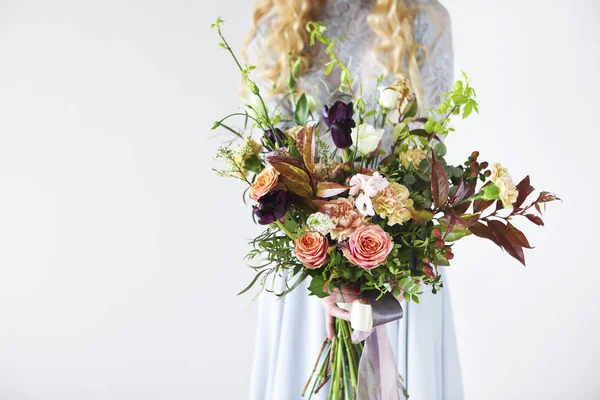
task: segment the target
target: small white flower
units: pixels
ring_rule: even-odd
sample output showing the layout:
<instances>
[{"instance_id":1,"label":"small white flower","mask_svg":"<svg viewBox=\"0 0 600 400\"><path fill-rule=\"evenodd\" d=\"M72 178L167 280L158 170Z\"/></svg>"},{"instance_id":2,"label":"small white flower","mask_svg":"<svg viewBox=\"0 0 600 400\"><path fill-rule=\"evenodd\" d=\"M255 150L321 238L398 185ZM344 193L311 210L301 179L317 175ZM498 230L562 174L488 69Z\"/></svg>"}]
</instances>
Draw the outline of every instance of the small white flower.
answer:
<instances>
[{"instance_id":1,"label":"small white flower","mask_svg":"<svg viewBox=\"0 0 600 400\"><path fill-rule=\"evenodd\" d=\"M336 226L333 220L327 215L320 212L318 212L310 215L307 221L307 225L310 230L317 232L323 235L329 234Z\"/></svg>"},{"instance_id":2,"label":"small white flower","mask_svg":"<svg viewBox=\"0 0 600 400\"><path fill-rule=\"evenodd\" d=\"M391 110L398 109L399 106L400 94L398 91L389 87L382 90L380 95L379 102L380 106L386 110Z\"/></svg>"},{"instance_id":3,"label":"small white flower","mask_svg":"<svg viewBox=\"0 0 600 400\"><path fill-rule=\"evenodd\" d=\"M382 138L384 133L384 129L377 129L368 123L364 123L352 129L351 134L352 142L358 146L358 150L361 154L365 155L370 153L377 149L379 143Z\"/></svg>"}]
</instances>

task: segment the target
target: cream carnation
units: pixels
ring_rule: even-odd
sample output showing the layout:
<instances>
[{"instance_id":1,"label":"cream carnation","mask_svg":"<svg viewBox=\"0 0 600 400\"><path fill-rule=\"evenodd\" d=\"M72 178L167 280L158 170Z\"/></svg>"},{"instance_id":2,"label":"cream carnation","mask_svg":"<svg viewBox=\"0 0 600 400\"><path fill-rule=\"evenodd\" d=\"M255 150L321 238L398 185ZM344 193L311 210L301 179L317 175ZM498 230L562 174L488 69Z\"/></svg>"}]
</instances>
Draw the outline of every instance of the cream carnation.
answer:
<instances>
[{"instance_id":1,"label":"cream carnation","mask_svg":"<svg viewBox=\"0 0 600 400\"><path fill-rule=\"evenodd\" d=\"M388 224L391 226L398 224L402 224L411 219L411 210L414 204L413 200L409 198L410 193L408 189L404 186L395 182L391 182L388 187L373 198L373 204L375 211L380 217L388 219Z\"/></svg>"},{"instance_id":2,"label":"cream carnation","mask_svg":"<svg viewBox=\"0 0 600 400\"><path fill-rule=\"evenodd\" d=\"M490 180L499 188L500 192L500 198L505 208L510 208L516 201L518 197L518 191L512 180L512 178L508 171L506 167L502 167L500 163L495 163L490 167L491 173Z\"/></svg>"},{"instance_id":3,"label":"cream carnation","mask_svg":"<svg viewBox=\"0 0 600 400\"><path fill-rule=\"evenodd\" d=\"M409 149L400 153L400 160L404 168L408 168L412 161L413 168L418 169L420 164L423 160L427 158L427 154L423 150L419 149Z\"/></svg>"}]
</instances>

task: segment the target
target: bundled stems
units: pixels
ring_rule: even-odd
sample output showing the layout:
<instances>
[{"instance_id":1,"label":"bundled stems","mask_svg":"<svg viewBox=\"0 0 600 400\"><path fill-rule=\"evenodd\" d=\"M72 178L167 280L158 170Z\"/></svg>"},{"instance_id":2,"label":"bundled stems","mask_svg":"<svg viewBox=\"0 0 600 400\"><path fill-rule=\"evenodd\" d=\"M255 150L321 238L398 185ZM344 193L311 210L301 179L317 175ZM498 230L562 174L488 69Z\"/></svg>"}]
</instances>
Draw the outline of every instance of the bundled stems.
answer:
<instances>
[{"instance_id":1,"label":"bundled stems","mask_svg":"<svg viewBox=\"0 0 600 400\"><path fill-rule=\"evenodd\" d=\"M352 330L348 321L337 319L335 321L335 335L332 341L326 340L322 347L312 372L303 392L304 397L309 387L312 388L308 392L310 398L329 382L329 387L328 400L355 400L357 391L358 379L358 367L363 348L362 343L356 344L352 342Z\"/></svg>"}]
</instances>

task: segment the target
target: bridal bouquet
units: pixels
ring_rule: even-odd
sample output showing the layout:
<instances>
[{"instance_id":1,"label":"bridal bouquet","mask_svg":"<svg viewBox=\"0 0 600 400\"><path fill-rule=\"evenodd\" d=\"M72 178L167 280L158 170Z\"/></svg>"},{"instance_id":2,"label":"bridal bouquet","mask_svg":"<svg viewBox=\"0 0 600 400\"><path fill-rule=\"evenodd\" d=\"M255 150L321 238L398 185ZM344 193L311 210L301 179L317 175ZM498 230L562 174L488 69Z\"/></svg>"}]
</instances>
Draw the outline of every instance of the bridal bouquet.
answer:
<instances>
[{"instance_id":1,"label":"bridal bouquet","mask_svg":"<svg viewBox=\"0 0 600 400\"><path fill-rule=\"evenodd\" d=\"M213 127L227 130L242 144L221 147L216 155L226 163L221 176L239 179L247 185L244 197L252 201L252 212L256 222L266 228L254 241L249 256L257 275L243 293L256 284L264 288L276 278L284 281L280 288L266 287L278 296L285 296L310 276L310 294L320 297L328 296L334 288L356 288L365 300L352 303L352 324L336 319L336 335L333 341L325 341L303 394L315 394L329 381L329 399L371 398L368 391L375 391L380 398L391 399L405 396L393 362L386 359L382 347L388 343L381 324L402 316L399 300L417 302L427 286L434 294L444 286L439 269L454 260L456 242L468 236L488 239L525 265L524 250L532 248L526 237L513 223L518 219L542 225L542 206L558 198L552 193L542 192L527 202L534 190L528 176L515 185L507 169L498 163L482 162L476 150L459 165L449 165L445 159L447 149L442 140L454 129L450 126L451 117L465 118L478 109L474 91L464 74L449 93L441 94L441 103L438 108L419 116L416 99L405 79L380 88L373 101L373 109L368 109L365 94L355 92L351 70L335 55L336 40L325 36L325 26L311 22L307 24L311 43L324 45L331 61L322 67L327 75L335 68L340 68L340 84L336 91L338 100L324 106L322 118L315 108L310 93L299 93L295 90L299 64L290 59L289 92L285 98L293 106L286 112L282 106L270 112L260 91L250 75L254 67L241 65L222 34L222 19L213 24L222 40L221 46L233 56L252 95L242 112L232 114L216 122ZM236 116L244 120L244 130L233 128L227 120ZM334 146L327 146L324 138L330 136ZM382 150L382 140L392 144Z\"/></svg>"}]
</instances>

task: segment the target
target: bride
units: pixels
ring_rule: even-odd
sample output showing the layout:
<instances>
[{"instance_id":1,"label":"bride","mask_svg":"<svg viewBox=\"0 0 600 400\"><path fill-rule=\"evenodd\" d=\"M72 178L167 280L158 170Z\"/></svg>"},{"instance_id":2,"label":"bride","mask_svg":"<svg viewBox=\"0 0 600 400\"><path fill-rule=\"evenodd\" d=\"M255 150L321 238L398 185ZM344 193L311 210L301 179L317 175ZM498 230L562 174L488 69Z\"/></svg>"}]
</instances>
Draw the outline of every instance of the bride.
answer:
<instances>
[{"instance_id":1,"label":"bride","mask_svg":"<svg viewBox=\"0 0 600 400\"><path fill-rule=\"evenodd\" d=\"M256 65L260 75L256 76L263 92L271 92L271 108L281 101L287 88L287 80L278 78L287 76L290 52L302 59L301 77L297 83L296 91L310 93L320 106L331 105L339 94L331 91L339 85L339 72L325 76L320 67L329 60L322 46L309 47L305 26L308 21L321 21L326 27L328 37L344 37L335 54L352 69L357 90L361 84L363 93L374 93L378 75L383 75L382 87L387 86L400 77L408 77L422 110L438 105L438 95L450 90L453 79L453 58L449 14L437 0L261 0L255 9L253 27L248 37L246 57L249 64ZM295 290L280 301L264 293L259 300L257 337L250 400L298 400L325 335L331 337L333 317L348 318L347 312L339 309L331 298L323 300L308 295L306 281L301 289ZM418 400L459 400L463 398L460 369L456 347L447 283L441 293L434 295L425 290L419 305L403 302L404 318L386 325L398 367L411 398ZM326 398L327 390L322 390L316 398ZM382 149L389 149L390 134Z\"/></svg>"}]
</instances>

